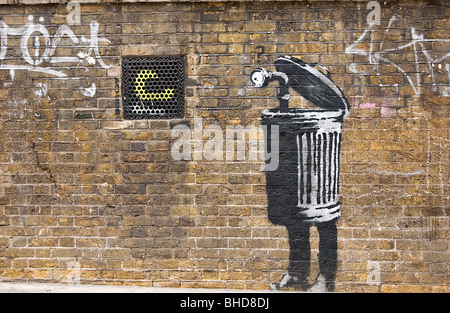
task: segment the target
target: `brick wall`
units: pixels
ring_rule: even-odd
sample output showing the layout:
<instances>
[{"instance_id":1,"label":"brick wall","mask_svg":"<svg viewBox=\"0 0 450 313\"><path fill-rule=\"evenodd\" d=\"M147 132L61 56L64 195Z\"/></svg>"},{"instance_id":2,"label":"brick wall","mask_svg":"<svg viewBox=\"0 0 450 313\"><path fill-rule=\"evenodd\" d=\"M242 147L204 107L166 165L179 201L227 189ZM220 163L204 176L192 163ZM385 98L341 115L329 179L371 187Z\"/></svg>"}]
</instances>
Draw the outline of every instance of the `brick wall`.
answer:
<instances>
[{"instance_id":1,"label":"brick wall","mask_svg":"<svg viewBox=\"0 0 450 313\"><path fill-rule=\"evenodd\" d=\"M259 159L212 159L174 160L170 150L176 139L171 130L181 124L194 128L194 118L202 117L203 127L217 125L224 130L230 125L259 126L263 109L278 107L277 84L255 89L249 77L258 66L273 71L276 58L287 53L309 63L318 62L328 68L335 83L342 89L352 108L343 124L340 169L341 216L338 222L338 262L335 291L351 292L450 292L449 171L449 26L450 7L446 1L411 1L381 1L379 13L365 1L321 2L208 2L81 3L79 15L76 7L62 3L1 5L0 102L0 280L71 283L187 287L265 289L284 275L290 259L287 228L272 224L267 217L266 179ZM185 117L181 119L124 120L123 113L121 58L135 56L183 55L186 61ZM311 280L317 276L319 239L316 227L311 227ZM312 106L292 90L291 106Z\"/></svg>"}]
</instances>

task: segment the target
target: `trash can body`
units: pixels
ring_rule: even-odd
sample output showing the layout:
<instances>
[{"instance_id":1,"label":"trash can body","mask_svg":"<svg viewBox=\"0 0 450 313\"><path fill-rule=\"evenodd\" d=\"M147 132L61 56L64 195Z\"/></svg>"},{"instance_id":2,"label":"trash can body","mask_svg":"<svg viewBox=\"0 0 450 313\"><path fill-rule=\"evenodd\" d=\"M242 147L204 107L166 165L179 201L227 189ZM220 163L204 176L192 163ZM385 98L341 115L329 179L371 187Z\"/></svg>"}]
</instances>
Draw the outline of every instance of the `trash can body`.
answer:
<instances>
[{"instance_id":1,"label":"trash can body","mask_svg":"<svg viewBox=\"0 0 450 313\"><path fill-rule=\"evenodd\" d=\"M303 222L316 223L332 221L338 219L340 215L339 188L339 171L342 123L344 115L344 110L288 108L288 110L272 109L263 111L261 118L262 125L267 125L267 135L266 142L270 143L274 125L278 125L279 137L279 167L274 171L265 171L268 201L268 216L272 223L288 226L293 223Z\"/></svg>"}]
</instances>

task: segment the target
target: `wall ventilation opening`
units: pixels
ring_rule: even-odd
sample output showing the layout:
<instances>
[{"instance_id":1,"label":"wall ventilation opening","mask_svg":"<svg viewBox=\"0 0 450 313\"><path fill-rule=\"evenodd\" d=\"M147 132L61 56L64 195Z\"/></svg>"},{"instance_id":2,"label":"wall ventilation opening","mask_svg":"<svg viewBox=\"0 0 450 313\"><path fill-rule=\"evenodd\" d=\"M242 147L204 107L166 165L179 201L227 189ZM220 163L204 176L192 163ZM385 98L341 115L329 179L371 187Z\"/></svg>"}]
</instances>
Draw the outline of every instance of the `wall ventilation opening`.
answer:
<instances>
[{"instance_id":1,"label":"wall ventilation opening","mask_svg":"<svg viewBox=\"0 0 450 313\"><path fill-rule=\"evenodd\" d=\"M129 57L123 58L122 67L123 89L123 110L125 119L163 119L180 118L184 117L185 105L185 96L184 92L185 80L185 66L184 62L185 58L180 56L172 56L168 57Z\"/></svg>"}]
</instances>

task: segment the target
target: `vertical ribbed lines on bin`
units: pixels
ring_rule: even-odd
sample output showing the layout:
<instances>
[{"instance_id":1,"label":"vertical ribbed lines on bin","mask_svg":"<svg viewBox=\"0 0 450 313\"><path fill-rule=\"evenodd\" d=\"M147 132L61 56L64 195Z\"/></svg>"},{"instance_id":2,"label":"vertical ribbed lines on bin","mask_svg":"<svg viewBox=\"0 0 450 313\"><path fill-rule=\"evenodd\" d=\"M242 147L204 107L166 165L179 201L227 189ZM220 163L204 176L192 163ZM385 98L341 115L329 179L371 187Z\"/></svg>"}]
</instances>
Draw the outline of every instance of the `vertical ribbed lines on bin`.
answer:
<instances>
[{"instance_id":1,"label":"vertical ribbed lines on bin","mask_svg":"<svg viewBox=\"0 0 450 313\"><path fill-rule=\"evenodd\" d=\"M322 132L317 131L313 132L305 132L297 134L297 142L298 162L297 166L298 172L298 206L327 206L336 202L339 188L339 161L341 134L337 132Z\"/></svg>"}]
</instances>

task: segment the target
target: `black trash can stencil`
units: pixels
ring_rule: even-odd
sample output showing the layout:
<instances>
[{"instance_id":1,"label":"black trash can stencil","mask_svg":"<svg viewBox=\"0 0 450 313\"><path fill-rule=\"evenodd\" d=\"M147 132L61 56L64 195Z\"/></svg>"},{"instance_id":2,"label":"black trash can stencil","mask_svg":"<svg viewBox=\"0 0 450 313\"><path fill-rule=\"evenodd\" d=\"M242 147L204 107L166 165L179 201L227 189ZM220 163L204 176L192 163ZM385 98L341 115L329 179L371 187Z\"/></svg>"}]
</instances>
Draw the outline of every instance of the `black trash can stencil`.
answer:
<instances>
[{"instance_id":1,"label":"black trash can stencil","mask_svg":"<svg viewBox=\"0 0 450 313\"><path fill-rule=\"evenodd\" d=\"M349 104L341 90L332 80L329 71L318 63L307 63L297 58L282 55L275 62L276 71L272 72L265 69L256 69L250 77L256 87L265 87L272 81L278 81L280 86L278 97L280 107L263 111L261 117L261 125L267 125L266 142L270 143L273 130L278 130L279 142L279 165L277 169L265 172L268 203L268 217L271 222L286 227L289 235L290 253L289 268L280 281L272 284L272 288L279 289L292 286L305 290L313 288L333 291L337 267L337 229L335 223L340 216L339 185L339 176L342 124L349 111ZM319 233L319 261L320 273L313 284L309 283L310 267L310 254L309 229L311 225L316 225ZM315 105L317 109L289 108L290 88Z\"/></svg>"}]
</instances>

